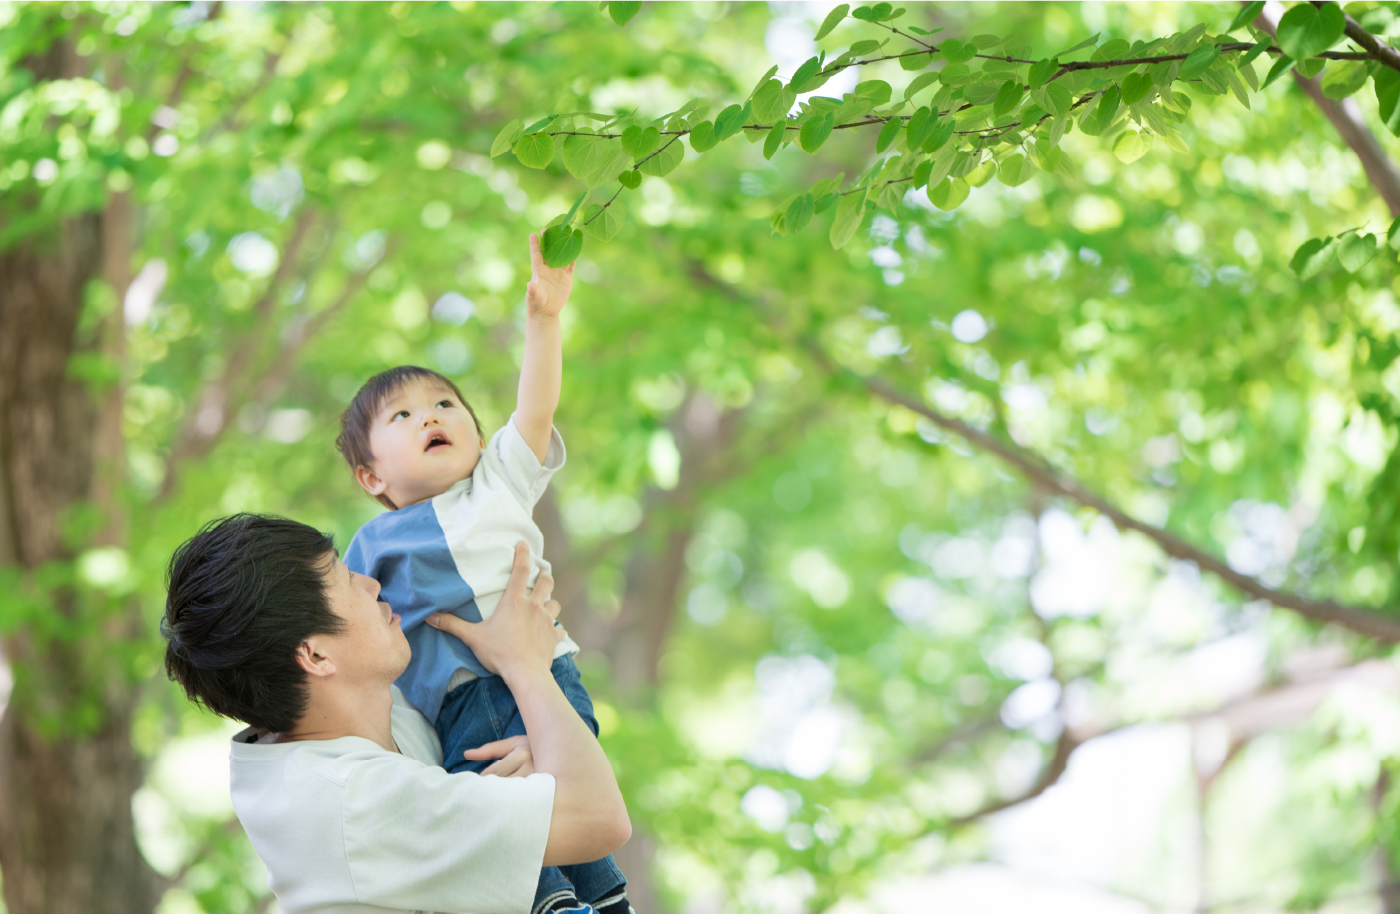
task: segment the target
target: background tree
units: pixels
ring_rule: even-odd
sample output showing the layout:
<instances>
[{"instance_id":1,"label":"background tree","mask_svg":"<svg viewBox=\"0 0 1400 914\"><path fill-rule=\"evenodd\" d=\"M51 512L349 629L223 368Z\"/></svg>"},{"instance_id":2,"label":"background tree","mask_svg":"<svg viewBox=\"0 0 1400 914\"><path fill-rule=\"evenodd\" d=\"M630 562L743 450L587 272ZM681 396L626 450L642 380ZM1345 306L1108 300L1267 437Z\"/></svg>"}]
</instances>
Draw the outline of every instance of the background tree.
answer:
<instances>
[{"instance_id":1,"label":"background tree","mask_svg":"<svg viewBox=\"0 0 1400 914\"><path fill-rule=\"evenodd\" d=\"M1049 789L1085 740L1144 720L1226 721L1226 751L1198 779L1204 814L1240 791L1232 773L1282 750L1316 775L1288 783L1290 838L1276 853L1221 872L1203 852L1203 897L1283 889L1302 907L1360 887L1395 844L1382 815L1395 800L1384 772L1395 752L1364 707L1309 716L1330 690L1385 670L1394 574L1394 269L1357 239L1323 243L1288 270L1306 239L1384 235L1384 146L1365 125L1389 123L1383 43L1296 55L1332 95L1372 79L1361 108L1320 105L1285 82L1255 95L1240 60L1272 61L1265 33L1218 35L1236 8L1121 8L1092 23L1080 7L918 8L891 22L917 52L863 50L820 87L841 105L809 101L789 120L805 52L742 100L769 60L764 35L822 24L758 6L651 7L621 28L592 6L67 6L3 7L0 181L0 415L4 651L16 678L0 745L0 864L9 911L148 910L159 897L232 912L269 904L258 866L227 810L181 802L165 777L141 778L171 738L213 728L163 682L155 633L165 558L204 519L235 509L282 510L348 537L372 513L331 450L335 416L363 378L390 363L421 360L464 379L487 426L505 421L513 388L525 233L571 209L594 143L624 154L635 194L606 181L573 212L587 239L569 329L569 376L561 424L576 458L539 514L608 741L640 829L624 863L647 910L717 891L726 905L759 907L777 885L819 910L885 876L984 854L983 818ZM1150 675L1237 635L1267 646L1251 694L1223 707L1216 693L1165 688ZM995 121L1056 111L1055 84L1074 85L1058 146ZM734 103L765 120L693 159L696 135ZM876 83L909 85L902 61L940 69L904 111L892 111ZM1245 596L1197 580L1170 557L1223 562ZM874 10L823 39L891 35ZM1347 7L1364 33L1388 35L1388 9ZM1073 564L1080 555L1113 555L1115 586ZM933 151L910 153L910 129L955 130ZM534 172L488 157L505 121L505 138ZM1056 56L1093 67L1032 67L1098 31L1098 42ZM1174 57L1149 65L1144 88L1121 53ZM617 138L562 139L567 119ZM1255 737L1284 728L1286 749L1255 749ZM1363 170L1327 122L1349 127ZM1279 696L1296 698L1293 717L1270 712ZM1330 6L1305 35L1333 32ZM973 109L942 116L959 90ZM1303 614L1260 613L1259 597ZM1158 545L1133 536L1120 505Z\"/></svg>"}]
</instances>

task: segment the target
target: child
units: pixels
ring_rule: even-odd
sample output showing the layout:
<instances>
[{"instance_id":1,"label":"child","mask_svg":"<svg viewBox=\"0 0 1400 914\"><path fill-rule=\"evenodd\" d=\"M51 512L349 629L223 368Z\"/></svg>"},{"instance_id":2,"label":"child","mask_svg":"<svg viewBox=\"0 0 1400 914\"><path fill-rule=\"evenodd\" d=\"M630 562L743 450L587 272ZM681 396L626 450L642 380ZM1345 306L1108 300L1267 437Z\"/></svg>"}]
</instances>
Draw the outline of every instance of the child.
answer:
<instances>
[{"instance_id":1,"label":"child","mask_svg":"<svg viewBox=\"0 0 1400 914\"><path fill-rule=\"evenodd\" d=\"M463 643L424 623L435 612L450 612L474 622L492 614L509 579L516 543L526 541L533 559L532 582L545 569L542 534L530 515L552 475L565 463L564 446L552 422L560 391L562 364L559 316L572 288L573 265L555 270L544 265L537 235L530 235L532 278L527 287L527 325L516 412L486 444L474 413L453 382L430 370L405 365L382 373L366 382L342 416L337 445L363 488L390 509L360 528L346 552L345 565L380 581L383 599L400 615L413 655L398 683L408 700L437 726L447 771L481 771L491 760L467 760L472 748L526 732L513 698L499 677L490 674ZM625 879L610 856L590 864L543 868L532 914L594 909L601 914L629 914ZM596 735L599 727L571 656L579 647L566 636L557 647L552 672L564 693Z\"/></svg>"}]
</instances>

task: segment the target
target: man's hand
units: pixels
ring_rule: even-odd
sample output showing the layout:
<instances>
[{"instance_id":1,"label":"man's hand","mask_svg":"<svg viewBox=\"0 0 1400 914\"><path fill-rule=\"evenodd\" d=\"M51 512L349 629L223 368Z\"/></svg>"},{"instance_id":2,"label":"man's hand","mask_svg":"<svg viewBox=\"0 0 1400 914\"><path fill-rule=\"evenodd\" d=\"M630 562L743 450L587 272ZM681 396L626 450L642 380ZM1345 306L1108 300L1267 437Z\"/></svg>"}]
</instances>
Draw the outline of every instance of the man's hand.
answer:
<instances>
[{"instance_id":1,"label":"man's hand","mask_svg":"<svg viewBox=\"0 0 1400 914\"><path fill-rule=\"evenodd\" d=\"M482 775L491 775L503 777L525 777L535 772L533 759L527 735L520 735L492 742L464 752L464 757L469 760L480 761L492 759L497 760L481 772Z\"/></svg>"},{"instance_id":2,"label":"man's hand","mask_svg":"<svg viewBox=\"0 0 1400 914\"><path fill-rule=\"evenodd\" d=\"M541 252L539 235L532 233L529 238L532 272L531 280L527 286L527 312L528 316L557 317L571 294L574 263L562 268L551 268L546 265Z\"/></svg>"},{"instance_id":3,"label":"man's hand","mask_svg":"<svg viewBox=\"0 0 1400 914\"><path fill-rule=\"evenodd\" d=\"M469 647L488 670L509 680L516 673L542 673L548 677L556 645L566 634L552 623L560 611L560 604L550 598L554 580L546 573L540 574L533 589L527 592L527 582L530 570L529 547L521 541L516 547L512 572L508 584L494 613L485 622L471 623L445 612L428 616L427 623L457 637Z\"/></svg>"}]
</instances>

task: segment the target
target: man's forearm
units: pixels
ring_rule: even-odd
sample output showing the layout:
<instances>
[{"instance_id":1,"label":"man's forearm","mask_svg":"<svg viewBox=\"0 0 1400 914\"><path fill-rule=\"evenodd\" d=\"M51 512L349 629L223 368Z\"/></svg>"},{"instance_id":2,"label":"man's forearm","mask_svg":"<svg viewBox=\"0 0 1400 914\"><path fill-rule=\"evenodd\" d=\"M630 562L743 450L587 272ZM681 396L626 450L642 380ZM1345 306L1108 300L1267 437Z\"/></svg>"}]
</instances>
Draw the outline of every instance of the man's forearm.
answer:
<instances>
[{"instance_id":1,"label":"man's forearm","mask_svg":"<svg viewBox=\"0 0 1400 914\"><path fill-rule=\"evenodd\" d=\"M553 775L556 782L553 818L545 858L547 866L599 860L625 842L631 833L625 806L609 761L595 738L546 669L502 670L502 675L514 696L528 734L536 771Z\"/></svg>"},{"instance_id":2,"label":"man's forearm","mask_svg":"<svg viewBox=\"0 0 1400 914\"><path fill-rule=\"evenodd\" d=\"M555 411L559 402L562 373L562 336L558 318L531 314L527 319L525 348L519 384L516 415L518 430L539 460L543 462L547 453Z\"/></svg>"}]
</instances>

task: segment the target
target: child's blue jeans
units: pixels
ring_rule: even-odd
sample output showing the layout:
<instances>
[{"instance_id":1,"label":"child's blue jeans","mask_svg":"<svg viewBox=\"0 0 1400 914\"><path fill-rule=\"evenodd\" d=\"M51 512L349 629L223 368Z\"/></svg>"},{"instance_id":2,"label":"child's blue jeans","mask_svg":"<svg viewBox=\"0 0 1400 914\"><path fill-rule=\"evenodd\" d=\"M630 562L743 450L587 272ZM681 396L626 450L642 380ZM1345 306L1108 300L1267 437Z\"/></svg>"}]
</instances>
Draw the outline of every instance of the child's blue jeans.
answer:
<instances>
[{"instance_id":1,"label":"child's blue jeans","mask_svg":"<svg viewBox=\"0 0 1400 914\"><path fill-rule=\"evenodd\" d=\"M525 734L525 728L513 696L501 678L493 676L469 681L452 690L445 698L435 724L442 745L446 770L454 773L466 771L480 772L490 765L492 761L469 761L463 758L463 751L508 737ZM533 910L538 910L543 902L571 888L579 900L592 905L617 895L627 881L610 855L595 862L559 867L543 867ZM553 660L551 672L566 697L596 736L598 728L591 699L582 685L578 669L571 656L566 655Z\"/></svg>"}]
</instances>

